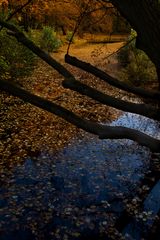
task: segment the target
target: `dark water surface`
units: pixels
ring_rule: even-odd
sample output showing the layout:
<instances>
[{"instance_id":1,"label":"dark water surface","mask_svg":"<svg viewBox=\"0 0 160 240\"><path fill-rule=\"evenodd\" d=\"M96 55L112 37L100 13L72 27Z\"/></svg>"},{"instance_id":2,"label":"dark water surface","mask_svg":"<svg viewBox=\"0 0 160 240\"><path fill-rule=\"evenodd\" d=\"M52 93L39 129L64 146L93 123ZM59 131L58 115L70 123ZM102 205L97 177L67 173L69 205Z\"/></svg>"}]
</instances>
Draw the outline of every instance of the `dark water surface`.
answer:
<instances>
[{"instance_id":1,"label":"dark water surface","mask_svg":"<svg viewBox=\"0 0 160 240\"><path fill-rule=\"evenodd\" d=\"M7 184L0 187L0 234L2 240L35 239L84 239L92 233L99 235L104 234L107 228L121 213L125 207L124 200L132 198L135 194L144 175L149 171L150 151L146 148L141 147L129 140L100 140L93 136L86 133L83 137L75 138L63 149L53 156L42 149L41 153L36 159L29 156L25 159L24 164L15 168L12 176L8 176ZM126 113L117 120L112 123L112 125L121 125L141 130L155 137L160 138L159 127L158 123L147 118L132 114ZM157 213L158 209L146 199L145 207L152 205L154 209L148 207L150 211ZM160 185L157 190L153 193L152 197L157 198L156 192L159 194Z\"/></svg>"}]
</instances>

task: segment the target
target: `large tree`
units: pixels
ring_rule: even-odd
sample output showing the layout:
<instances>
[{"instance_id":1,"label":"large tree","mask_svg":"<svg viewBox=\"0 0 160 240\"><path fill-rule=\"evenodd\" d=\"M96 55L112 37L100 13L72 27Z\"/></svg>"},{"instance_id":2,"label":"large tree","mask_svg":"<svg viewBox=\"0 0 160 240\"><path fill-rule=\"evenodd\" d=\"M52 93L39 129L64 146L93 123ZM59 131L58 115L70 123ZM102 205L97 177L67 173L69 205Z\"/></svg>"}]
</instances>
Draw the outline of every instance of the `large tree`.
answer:
<instances>
[{"instance_id":1,"label":"large tree","mask_svg":"<svg viewBox=\"0 0 160 240\"><path fill-rule=\"evenodd\" d=\"M160 88L160 1L158 0L111 0L112 3L129 22L134 29L136 30L137 34L137 45L136 43L137 48L141 49L142 50L146 53L156 66L159 84L159 90Z\"/></svg>"},{"instance_id":2,"label":"large tree","mask_svg":"<svg viewBox=\"0 0 160 240\"><path fill-rule=\"evenodd\" d=\"M63 86L71 89L96 100L103 104L125 111L136 113L160 121L160 110L158 104L160 97L160 92L156 91L146 91L146 90L128 85L113 78L104 72L87 63L81 61L67 54L65 60L67 62L88 72L116 87L135 94L139 96L152 99L156 103L152 106L149 104L137 104L121 100L102 93L95 89L84 84L79 81L63 66L49 55L43 51L25 36L25 34L19 31L17 27L1 19L0 21L0 25L9 30L9 34L13 35L16 39L27 47L60 73L64 77ZM139 131L123 127L114 127L98 124L81 118L70 111L47 100L32 94L10 82L4 80L0 80L0 88L5 91L26 101L61 117L80 128L97 135L101 138L119 138L117 139L127 138L136 141L140 144L148 147L153 151L160 152L160 140L155 139ZM159 41L160 43L159 24L158 26L160 11L158 1L144 0L113 0L112 3L123 14L138 33L137 46L146 52L157 68L157 72L159 73L159 56L160 50Z\"/></svg>"}]
</instances>

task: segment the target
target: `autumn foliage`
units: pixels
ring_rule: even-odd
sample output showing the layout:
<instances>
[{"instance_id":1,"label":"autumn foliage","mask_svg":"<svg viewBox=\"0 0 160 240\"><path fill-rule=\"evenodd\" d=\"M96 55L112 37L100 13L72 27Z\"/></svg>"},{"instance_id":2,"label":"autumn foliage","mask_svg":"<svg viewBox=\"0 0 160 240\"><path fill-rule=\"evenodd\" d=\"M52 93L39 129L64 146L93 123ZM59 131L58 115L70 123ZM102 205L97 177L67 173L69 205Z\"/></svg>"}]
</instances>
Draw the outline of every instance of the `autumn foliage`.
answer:
<instances>
[{"instance_id":1,"label":"autumn foliage","mask_svg":"<svg viewBox=\"0 0 160 240\"><path fill-rule=\"evenodd\" d=\"M0 0L0 6L1 14L6 18L15 11L16 13L14 17L18 23L18 24L23 26L26 31L30 28L41 28L45 25L54 27L56 31L61 31L64 35L68 31L72 31L75 25L79 22L78 34L85 32L96 33L112 33L114 29L115 25L117 21L117 17L115 13L115 10L111 4L107 3L103 4L96 1L93 5L93 1L75 0L67 1L63 1L54 0L56 1L46 0ZM16 11L23 6L24 4L25 6L22 11ZM124 31L125 27L123 25L122 30Z\"/></svg>"}]
</instances>

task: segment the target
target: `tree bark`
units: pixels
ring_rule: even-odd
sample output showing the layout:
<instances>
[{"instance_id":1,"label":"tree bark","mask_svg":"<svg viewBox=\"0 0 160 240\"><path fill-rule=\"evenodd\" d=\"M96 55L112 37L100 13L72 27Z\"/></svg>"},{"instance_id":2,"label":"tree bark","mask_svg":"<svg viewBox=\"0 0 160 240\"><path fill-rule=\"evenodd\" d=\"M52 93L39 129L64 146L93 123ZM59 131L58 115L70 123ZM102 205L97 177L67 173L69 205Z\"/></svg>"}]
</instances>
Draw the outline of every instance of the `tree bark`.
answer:
<instances>
[{"instance_id":1,"label":"tree bark","mask_svg":"<svg viewBox=\"0 0 160 240\"><path fill-rule=\"evenodd\" d=\"M156 120L160 120L160 109L149 105L143 104L138 104L125 101L121 100L103 93L91 87L84 84L79 81L72 78L67 79L67 77L62 83L64 87L78 92L93 99L98 101L103 104L119 109L125 111L142 115Z\"/></svg>"},{"instance_id":2,"label":"tree bark","mask_svg":"<svg viewBox=\"0 0 160 240\"><path fill-rule=\"evenodd\" d=\"M89 63L87 63L67 54L65 56L65 62L71 64L69 65L75 66L87 72L92 74L97 77L103 80L109 84L119 89L132 93L144 98L150 98L158 101L160 98L160 92L158 91L145 90L145 89L139 87L135 87L128 84L124 82L118 80L112 77L105 72L95 67ZM160 68L158 72L160 79Z\"/></svg>"},{"instance_id":3,"label":"tree bark","mask_svg":"<svg viewBox=\"0 0 160 240\"><path fill-rule=\"evenodd\" d=\"M102 103L124 111L135 113L151 118L158 120L160 119L160 109L148 105L131 103L117 99L100 92L95 89L85 85L76 80L74 76L61 64L54 59L49 55L38 47L21 32L14 26L1 20L0 19L0 24L5 27L12 31L10 34L14 35L17 39L20 42L26 46L47 63L60 73L65 79L63 82L63 86L79 92L80 93L84 95L86 95Z\"/></svg>"},{"instance_id":4,"label":"tree bark","mask_svg":"<svg viewBox=\"0 0 160 240\"><path fill-rule=\"evenodd\" d=\"M28 92L23 89L16 86L12 83L4 80L0 80L0 89L20 98L23 100L43 109L55 114L60 117L64 119L78 127L86 131L97 135L101 138L121 139L126 138L136 141L141 145L149 147L151 151L160 152L160 140L151 137L143 133L136 130L123 127L112 127L99 124L83 119L68 110L49 101ZM143 104L138 104L130 103L111 97L100 92L96 90L77 81L71 73L67 69L54 59L45 52L38 47L13 25L0 20L0 25L10 30L12 35L16 37L18 41L22 43L55 69L65 78L64 85L69 88L75 90L92 98L106 104L123 110L141 114L155 119L160 119L160 110L151 106Z\"/></svg>"},{"instance_id":5,"label":"tree bark","mask_svg":"<svg viewBox=\"0 0 160 240\"><path fill-rule=\"evenodd\" d=\"M160 152L160 140L154 138L149 136L148 135L137 130L131 129L124 127L112 126L108 126L100 124L95 123L91 121L84 119L83 119L72 112L52 102L41 97L35 95L17 86L13 83L5 80L0 80L0 89L17 97L40 108L48 111L60 117L80 128L86 131L99 136L100 139L130 139L140 144L140 145L148 147L151 151L156 152Z\"/></svg>"},{"instance_id":6,"label":"tree bark","mask_svg":"<svg viewBox=\"0 0 160 240\"><path fill-rule=\"evenodd\" d=\"M137 48L138 48L144 51L149 57L158 69L160 66L160 3L157 2L159 1L153 0L111 0L112 3L129 22L134 29L136 30L137 34ZM160 85L160 79L158 79L159 83L159 87Z\"/></svg>"}]
</instances>

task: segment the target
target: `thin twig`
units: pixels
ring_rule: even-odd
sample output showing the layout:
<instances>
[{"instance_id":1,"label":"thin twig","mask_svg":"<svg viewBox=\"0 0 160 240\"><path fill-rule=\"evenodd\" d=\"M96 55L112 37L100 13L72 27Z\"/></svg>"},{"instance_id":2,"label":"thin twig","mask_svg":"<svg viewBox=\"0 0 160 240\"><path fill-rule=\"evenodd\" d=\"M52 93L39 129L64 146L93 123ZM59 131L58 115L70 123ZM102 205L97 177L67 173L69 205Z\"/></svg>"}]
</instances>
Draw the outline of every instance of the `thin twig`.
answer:
<instances>
[{"instance_id":1,"label":"thin twig","mask_svg":"<svg viewBox=\"0 0 160 240\"><path fill-rule=\"evenodd\" d=\"M91 0L89 0L85 7L83 12L82 12L78 18L78 21L77 21L72 35L69 41L69 43L67 49L67 54L69 54L69 50L72 42L75 34L77 31L79 27L81 22L82 22L83 19L86 14L86 12L88 8L89 4Z\"/></svg>"},{"instance_id":2,"label":"thin twig","mask_svg":"<svg viewBox=\"0 0 160 240\"><path fill-rule=\"evenodd\" d=\"M116 51L103 58L104 59L102 60L107 59L116 54L124 48L129 45L132 41L136 39L136 37L133 37L132 39L126 42L126 44L121 47Z\"/></svg>"},{"instance_id":3,"label":"thin twig","mask_svg":"<svg viewBox=\"0 0 160 240\"><path fill-rule=\"evenodd\" d=\"M8 18L4 21L8 21L11 20L13 16L14 16L18 13L19 13L28 5L33 1L35 0L28 0L27 2L18 8L8 16ZM3 28L3 25L0 29L0 32Z\"/></svg>"}]
</instances>

